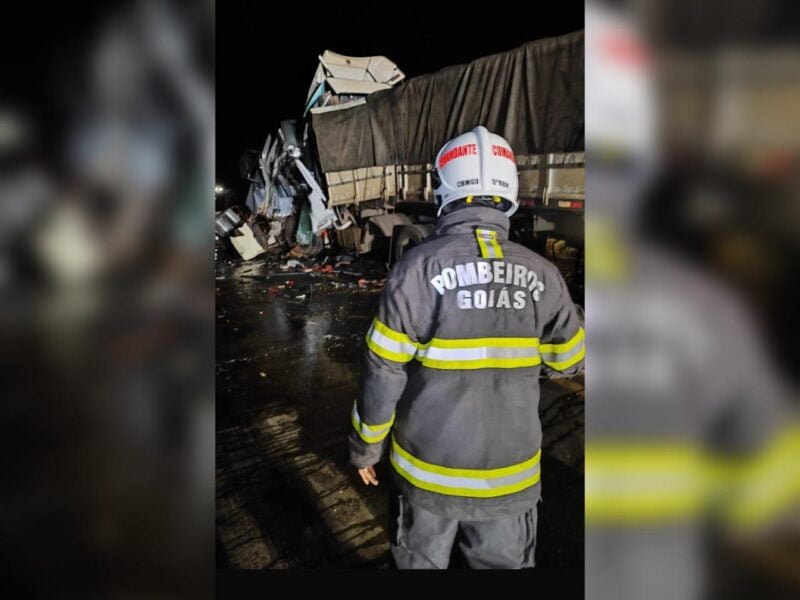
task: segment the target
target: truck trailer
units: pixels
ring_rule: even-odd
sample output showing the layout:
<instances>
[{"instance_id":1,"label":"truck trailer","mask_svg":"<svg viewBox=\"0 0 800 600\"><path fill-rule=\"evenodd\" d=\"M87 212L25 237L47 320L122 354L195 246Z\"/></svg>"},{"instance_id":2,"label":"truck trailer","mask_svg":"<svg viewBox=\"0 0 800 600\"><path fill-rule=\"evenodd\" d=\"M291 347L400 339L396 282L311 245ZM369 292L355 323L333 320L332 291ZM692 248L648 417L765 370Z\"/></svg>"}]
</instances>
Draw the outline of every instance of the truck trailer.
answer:
<instances>
[{"instance_id":1,"label":"truck trailer","mask_svg":"<svg viewBox=\"0 0 800 600\"><path fill-rule=\"evenodd\" d=\"M245 203L249 211L267 221L260 240L268 249L299 245L306 257L318 254L327 242L358 255L384 249L389 261L400 259L405 251L432 233L436 215L431 176L436 151L449 139L480 124L506 138L515 150L520 181L519 192L520 208L512 219L512 238L545 254L559 243L568 245L576 255L576 271L567 280L582 281L584 186L584 34L580 32L532 41L516 48L432 73L407 79L399 67L385 56L351 57L325 50L310 85L302 118L282 121L279 131L268 136L261 151L246 151L241 160L242 175L251 182Z\"/></svg>"}]
</instances>

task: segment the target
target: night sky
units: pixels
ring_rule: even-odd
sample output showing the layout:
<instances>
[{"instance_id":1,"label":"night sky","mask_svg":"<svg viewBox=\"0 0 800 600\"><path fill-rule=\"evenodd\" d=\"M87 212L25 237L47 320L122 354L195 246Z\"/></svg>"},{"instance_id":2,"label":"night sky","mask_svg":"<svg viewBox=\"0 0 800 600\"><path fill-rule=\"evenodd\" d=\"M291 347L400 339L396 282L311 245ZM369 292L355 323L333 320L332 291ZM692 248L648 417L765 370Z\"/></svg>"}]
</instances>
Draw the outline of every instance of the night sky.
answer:
<instances>
[{"instance_id":1,"label":"night sky","mask_svg":"<svg viewBox=\"0 0 800 600\"><path fill-rule=\"evenodd\" d=\"M584 1L561 2L558 10L520 12L514 3L487 2L483 11L477 13L455 2L433 2L415 5L404 2L376 2L344 5L338 2L312 4L297 1L267 2L260 0L228 0L217 3L216 40L217 171L219 179L227 185L240 185L238 166L241 153L247 148L260 150L268 133L274 133L282 119L301 117L307 92L318 63L317 57L326 49L350 56L384 55L396 63L408 78L513 48L528 41L583 29Z\"/></svg>"},{"instance_id":2,"label":"night sky","mask_svg":"<svg viewBox=\"0 0 800 600\"><path fill-rule=\"evenodd\" d=\"M583 29L584 2L577 0L559 3L559 10L536 11L533 4L524 15L514 3L487 3L480 14L455 2L410 3L406 2L314 3L292 0L226 0L216 2L216 30L213 48L202 48L202 52L215 50L217 172L220 180L229 186L244 186L239 176L239 158L244 148L260 149L268 133L274 133L283 118L301 118L306 94L317 65L317 56L326 49L352 56L386 55L410 78L497 52L506 51L528 41ZM108 16L127 6L128 2L78 2L48 6L46 19L39 18L37 4L22 5L19 17L5 34L0 62L4 76L3 103L24 107L39 125L44 136L58 138L64 121L66 106L83 84L83 57Z\"/></svg>"}]
</instances>

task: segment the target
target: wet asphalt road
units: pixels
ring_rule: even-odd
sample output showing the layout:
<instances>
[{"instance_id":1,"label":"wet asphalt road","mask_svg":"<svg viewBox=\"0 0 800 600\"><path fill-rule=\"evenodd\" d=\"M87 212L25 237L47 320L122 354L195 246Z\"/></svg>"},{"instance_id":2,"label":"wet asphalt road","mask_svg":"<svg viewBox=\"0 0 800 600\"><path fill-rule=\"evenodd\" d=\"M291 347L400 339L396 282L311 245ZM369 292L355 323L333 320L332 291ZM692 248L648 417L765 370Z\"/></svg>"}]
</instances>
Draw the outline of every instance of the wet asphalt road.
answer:
<instances>
[{"instance_id":1,"label":"wet asphalt road","mask_svg":"<svg viewBox=\"0 0 800 600\"><path fill-rule=\"evenodd\" d=\"M388 466L382 462L377 471L381 486L366 488L347 461L346 437L351 406L357 392L364 337L375 311L380 289L352 287L359 277L350 275L296 274L271 273L264 256L245 263L223 246L217 260L216 395L216 480L217 510L216 543L218 568L389 568L387 521ZM579 378L543 383L540 407L545 435L542 464L543 502L540 506L536 557L537 567L583 569L583 380Z\"/></svg>"}]
</instances>

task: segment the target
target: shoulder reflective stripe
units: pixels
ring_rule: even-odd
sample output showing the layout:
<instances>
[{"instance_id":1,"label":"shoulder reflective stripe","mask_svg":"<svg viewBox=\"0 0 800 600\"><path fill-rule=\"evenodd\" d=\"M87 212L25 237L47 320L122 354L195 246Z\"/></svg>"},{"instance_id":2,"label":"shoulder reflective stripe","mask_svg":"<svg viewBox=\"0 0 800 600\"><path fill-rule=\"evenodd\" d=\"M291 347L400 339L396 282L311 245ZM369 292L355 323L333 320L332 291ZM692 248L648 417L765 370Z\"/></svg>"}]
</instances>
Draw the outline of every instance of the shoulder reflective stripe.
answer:
<instances>
[{"instance_id":1,"label":"shoulder reflective stripe","mask_svg":"<svg viewBox=\"0 0 800 600\"><path fill-rule=\"evenodd\" d=\"M540 476L539 466L540 450L532 458L518 464L498 469L479 470L473 469L455 469L431 464L414 457L399 446L393 437L390 460L398 474L417 487L431 491L448 495L476 497L497 497L520 491L538 483Z\"/></svg>"},{"instance_id":2,"label":"shoulder reflective stripe","mask_svg":"<svg viewBox=\"0 0 800 600\"><path fill-rule=\"evenodd\" d=\"M485 241L478 233L476 230L476 237L478 244L480 252L481 257L486 258L490 258L490 250Z\"/></svg>"},{"instance_id":3,"label":"shoulder reflective stripe","mask_svg":"<svg viewBox=\"0 0 800 600\"><path fill-rule=\"evenodd\" d=\"M500 245L497 241L497 235L496 231L483 229L476 229L475 232L476 239L483 258L502 258L504 257L502 249Z\"/></svg>"},{"instance_id":4,"label":"shoulder reflective stripe","mask_svg":"<svg viewBox=\"0 0 800 600\"><path fill-rule=\"evenodd\" d=\"M375 318L373 321L372 327L386 337L395 341L412 346L416 346L408 335L394 330L390 328Z\"/></svg>"},{"instance_id":5,"label":"shoulder reflective stripe","mask_svg":"<svg viewBox=\"0 0 800 600\"><path fill-rule=\"evenodd\" d=\"M395 420L395 415L393 414L389 422L378 425L369 425L362 422L357 409L357 404L355 401L351 413L351 421L358 435L367 443L376 443L382 441L388 434Z\"/></svg>"},{"instance_id":6,"label":"shoulder reflective stripe","mask_svg":"<svg viewBox=\"0 0 800 600\"><path fill-rule=\"evenodd\" d=\"M368 348L379 356L391 361L404 363L412 360L416 352L417 347L407 335L401 333L391 329L376 319L367 334L366 341Z\"/></svg>"},{"instance_id":7,"label":"shoulder reflective stripe","mask_svg":"<svg viewBox=\"0 0 800 600\"><path fill-rule=\"evenodd\" d=\"M496 237L493 237L490 243L493 249L496 258L503 258L504 256L502 249L499 243L496 239Z\"/></svg>"},{"instance_id":8,"label":"shoulder reflective stripe","mask_svg":"<svg viewBox=\"0 0 800 600\"><path fill-rule=\"evenodd\" d=\"M377 355L385 359L396 362L405 363L413 359L413 355L387 349L382 343L376 342L375 338L375 334L367 336L366 341L368 348Z\"/></svg>"},{"instance_id":9,"label":"shoulder reflective stripe","mask_svg":"<svg viewBox=\"0 0 800 600\"><path fill-rule=\"evenodd\" d=\"M558 344L541 344L539 348L541 353L543 362L550 367L557 370L564 370L576 364L585 357L585 334L583 328L580 328L572 339L564 343Z\"/></svg>"}]
</instances>

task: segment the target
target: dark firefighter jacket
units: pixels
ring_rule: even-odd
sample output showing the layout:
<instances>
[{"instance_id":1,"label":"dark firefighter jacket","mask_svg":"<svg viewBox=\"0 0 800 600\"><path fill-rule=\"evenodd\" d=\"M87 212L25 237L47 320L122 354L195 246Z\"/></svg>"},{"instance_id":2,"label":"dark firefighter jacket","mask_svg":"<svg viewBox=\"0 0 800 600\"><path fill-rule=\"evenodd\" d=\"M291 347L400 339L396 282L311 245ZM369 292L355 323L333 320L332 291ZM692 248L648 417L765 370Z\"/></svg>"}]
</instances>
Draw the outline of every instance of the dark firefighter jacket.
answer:
<instances>
[{"instance_id":1,"label":"dark firefighter jacket","mask_svg":"<svg viewBox=\"0 0 800 600\"><path fill-rule=\"evenodd\" d=\"M353 406L350 445L351 463L360 468L377 463L386 445L399 487L409 500L440 514L464 520L489 520L523 512L538 501L542 431L538 414L539 378L543 369L574 375L582 366L584 354L584 331L563 279L556 267L535 252L508 240L509 219L500 211L485 205L459 209L440 218L433 236L406 254L392 270L376 316L367 335L366 364L360 395Z\"/></svg>"}]
</instances>

